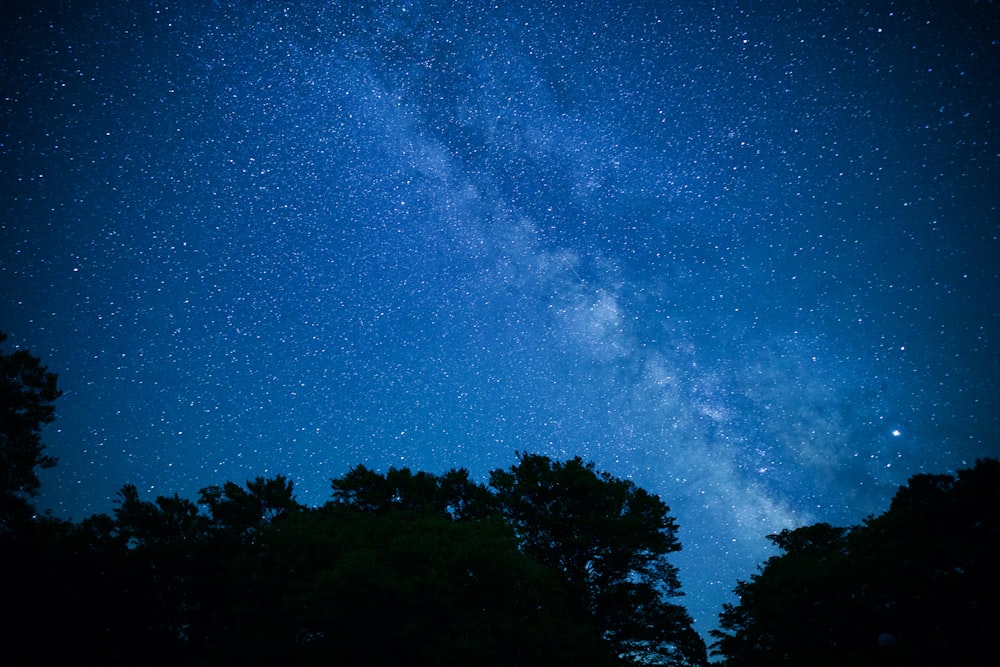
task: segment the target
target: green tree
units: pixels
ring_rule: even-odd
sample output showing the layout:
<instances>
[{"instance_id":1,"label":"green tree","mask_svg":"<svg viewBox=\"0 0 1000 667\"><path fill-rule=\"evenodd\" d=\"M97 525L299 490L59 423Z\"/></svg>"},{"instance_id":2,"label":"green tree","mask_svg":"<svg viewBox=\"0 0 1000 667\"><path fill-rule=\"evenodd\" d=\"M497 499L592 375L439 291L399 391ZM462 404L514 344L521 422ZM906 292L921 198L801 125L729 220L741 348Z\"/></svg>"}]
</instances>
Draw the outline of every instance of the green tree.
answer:
<instances>
[{"instance_id":1,"label":"green tree","mask_svg":"<svg viewBox=\"0 0 1000 667\"><path fill-rule=\"evenodd\" d=\"M0 351L0 530L8 529L30 518L32 511L30 499L38 494L40 483L35 468L50 468L56 464L56 459L45 454L41 438L41 428L55 419L53 402L63 393L57 388L57 376L26 350L17 350L10 354ZM0 331L0 344L6 340L7 335Z\"/></svg>"},{"instance_id":2,"label":"green tree","mask_svg":"<svg viewBox=\"0 0 1000 667\"><path fill-rule=\"evenodd\" d=\"M983 665L1000 624L1000 575L994 561L1000 547L1000 462L989 458L955 475L916 475L896 493L887 512L848 529L818 524L769 536L782 553L769 559L750 581L737 584L738 604L724 606L712 651L726 658L726 665L877 665L944 664Z\"/></svg>"},{"instance_id":3,"label":"green tree","mask_svg":"<svg viewBox=\"0 0 1000 667\"><path fill-rule=\"evenodd\" d=\"M670 599L681 595L677 570L666 557L682 548L676 536L677 526L664 502L631 482L596 472L593 463L585 463L578 457L561 464L541 455L521 454L517 464L506 470L494 470L489 478L504 517L511 523L526 554L559 571L594 622L622 660L637 664L700 665L707 661L704 643L693 629L690 615Z\"/></svg>"}]
</instances>

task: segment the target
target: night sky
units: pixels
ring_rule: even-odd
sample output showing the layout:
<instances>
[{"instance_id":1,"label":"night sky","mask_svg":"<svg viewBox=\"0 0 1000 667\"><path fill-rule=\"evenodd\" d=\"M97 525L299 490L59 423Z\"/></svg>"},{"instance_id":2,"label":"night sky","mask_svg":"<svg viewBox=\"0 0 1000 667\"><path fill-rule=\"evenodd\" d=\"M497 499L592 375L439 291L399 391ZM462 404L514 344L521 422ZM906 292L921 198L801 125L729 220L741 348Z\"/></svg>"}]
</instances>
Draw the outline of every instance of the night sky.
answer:
<instances>
[{"instance_id":1,"label":"night sky","mask_svg":"<svg viewBox=\"0 0 1000 667\"><path fill-rule=\"evenodd\" d=\"M678 519L684 551L674 557L699 631L713 627L721 604L772 550L764 535L819 520L844 525L885 509L896 487L918 472L946 473L1000 453L1000 7L993 1L689 2L218 2L3 2L0 119L0 329L11 334L4 350L27 347L61 377L57 419L42 435L59 467L44 473L39 508L76 520L111 510L115 491L132 482L146 499L264 475L287 474L304 504L321 504L330 497L329 481L356 464L440 472L464 466L483 482L489 470L514 464L516 450L587 459L662 496Z\"/></svg>"}]
</instances>

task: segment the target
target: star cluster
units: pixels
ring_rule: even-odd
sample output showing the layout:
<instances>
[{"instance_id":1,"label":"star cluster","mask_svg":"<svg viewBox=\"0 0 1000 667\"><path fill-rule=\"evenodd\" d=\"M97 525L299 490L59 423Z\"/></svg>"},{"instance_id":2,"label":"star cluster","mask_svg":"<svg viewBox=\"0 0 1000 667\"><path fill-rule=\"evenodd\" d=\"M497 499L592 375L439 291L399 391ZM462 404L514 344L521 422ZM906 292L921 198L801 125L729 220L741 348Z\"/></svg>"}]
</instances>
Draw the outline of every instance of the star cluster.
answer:
<instances>
[{"instance_id":1,"label":"star cluster","mask_svg":"<svg viewBox=\"0 0 1000 667\"><path fill-rule=\"evenodd\" d=\"M705 631L734 586L770 553L765 534L818 520L849 524L884 508L896 487L917 472L945 472L998 452L998 337L1000 17L991 2L768 2L676 3L216 2L40 3L3 9L3 89L0 144L0 327L60 374L59 420L44 435L60 466L44 475L40 506L76 520L110 508L115 491L128 481L149 497L278 473L293 478L301 502L323 503L330 481L357 463L434 471L466 466L477 477L513 463L515 450L585 458L664 497L679 520L685 604Z\"/></svg>"}]
</instances>

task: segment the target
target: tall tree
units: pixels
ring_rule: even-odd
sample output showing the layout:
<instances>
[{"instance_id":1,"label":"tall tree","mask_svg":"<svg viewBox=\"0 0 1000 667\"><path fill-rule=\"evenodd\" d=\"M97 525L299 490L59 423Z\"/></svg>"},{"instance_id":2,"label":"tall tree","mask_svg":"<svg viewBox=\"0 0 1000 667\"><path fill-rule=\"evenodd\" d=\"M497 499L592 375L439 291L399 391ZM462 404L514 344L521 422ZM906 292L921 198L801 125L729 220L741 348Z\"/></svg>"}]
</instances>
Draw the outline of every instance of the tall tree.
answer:
<instances>
[{"instance_id":1,"label":"tall tree","mask_svg":"<svg viewBox=\"0 0 1000 667\"><path fill-rule=\"evenodd\" d=\"M55 419L53 402L63 393L57 388L57 376L26 350L17 350L8 354L0 350L0 530L9 529L17 522L31 517L31 498L37 495L40 484L35 468L51 468L57 461L45 453L41 438L41 428ZM7 340L7 335L0 331L0 344Z\"/></svg>"},{"instance_id":2,"label":"tall tree","mask_svg":"<svg viewBox=\"0 0 1000 667\"><path fill-rule=\"evenodd\" d=\"M1000 462L990 458L954 475L916 475L897 492L886 512L847 529L818 524L769 536L782 553L769 559L750 581L737 584L738 605L725 605L712 650L732 667L747 665L876 665L945 664L984 665L1000 623L1000 574L995 561L1000 548Z\"/></svg>"},{"instance_id":3,"label":"tall tree","mask_svg":"<svg viewBox=\"0 0 1000 667\"><path fill-rule=\"evenodd\" d=\"M677 526L666 504L630 481L595 471L594 463L585 463L578 457L561 464L541 455L520 454L518 463L507 470L494 470L489 478L504 516L513 526L526 553L560 572L623 661L639 664L699 665L707 661L704 644L692 627L692 620L684 609L669 600L681 594L677 570L666 557L682 548L676 536Z\"/></svg>"}]
</instances>

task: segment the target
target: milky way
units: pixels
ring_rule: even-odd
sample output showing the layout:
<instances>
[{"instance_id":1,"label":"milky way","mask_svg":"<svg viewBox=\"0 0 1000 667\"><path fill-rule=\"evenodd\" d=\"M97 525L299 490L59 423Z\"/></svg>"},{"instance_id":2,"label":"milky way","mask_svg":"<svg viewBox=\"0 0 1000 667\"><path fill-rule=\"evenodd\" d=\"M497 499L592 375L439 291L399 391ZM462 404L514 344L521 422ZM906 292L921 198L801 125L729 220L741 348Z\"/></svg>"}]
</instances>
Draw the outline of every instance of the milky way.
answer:
<instances>
[{"instance_id":1,"label":"milky way","mask_svg":"<svg viewBox=\"0 0 1000 667\"><path fill-rule=\"evenodd\" d=\"M129 481L149 498L262 475L288 474L302 503L320 504L330 496L329 481L356 464L440 471L465 466L479 479L525 450L562 458L579 455L664 497L680 524L683 600L705 633L734 586L771 553L764 535L809 522L853 523L885 508L896 487L917 472L949 472L1000 452L998 261L1000 254L1000 12L993 2L731 2L709 3L287 3L40 3L4 8L0 159L0 328L60 374L59 419L43 436L59 467L44 474L39 506L74 520L111 509L115 491Z\"/></svg>"}]
</instances>

